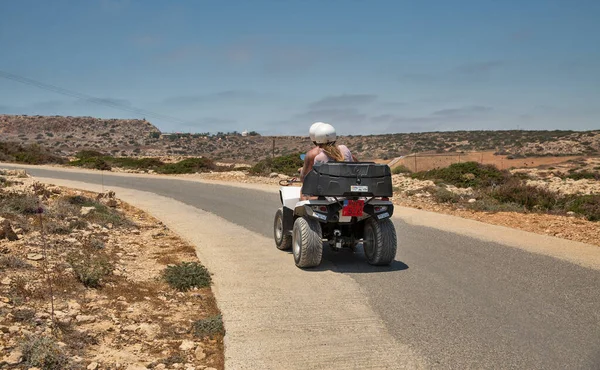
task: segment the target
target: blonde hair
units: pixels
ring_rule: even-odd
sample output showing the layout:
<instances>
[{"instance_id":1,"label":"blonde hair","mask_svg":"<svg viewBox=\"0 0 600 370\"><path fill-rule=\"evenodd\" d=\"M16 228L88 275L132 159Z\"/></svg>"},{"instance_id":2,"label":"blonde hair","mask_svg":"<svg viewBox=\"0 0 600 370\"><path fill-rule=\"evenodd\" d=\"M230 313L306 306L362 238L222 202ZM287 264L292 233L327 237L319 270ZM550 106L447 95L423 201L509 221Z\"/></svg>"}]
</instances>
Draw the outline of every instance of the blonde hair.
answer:
<instances>
[{"instance_id":1,"label":"blonde hair","mask_svg":"<svg viewBox=\"0 0 600 370\"><path fill-rule=\"evenodd\" d=\"M335 146L335 142L330 142L332 143L328 143L320 145L320 146L328 157L331 159L340 162L345 160L344 156L340 150L336 144Z\"/></svg>"}]
</instances>

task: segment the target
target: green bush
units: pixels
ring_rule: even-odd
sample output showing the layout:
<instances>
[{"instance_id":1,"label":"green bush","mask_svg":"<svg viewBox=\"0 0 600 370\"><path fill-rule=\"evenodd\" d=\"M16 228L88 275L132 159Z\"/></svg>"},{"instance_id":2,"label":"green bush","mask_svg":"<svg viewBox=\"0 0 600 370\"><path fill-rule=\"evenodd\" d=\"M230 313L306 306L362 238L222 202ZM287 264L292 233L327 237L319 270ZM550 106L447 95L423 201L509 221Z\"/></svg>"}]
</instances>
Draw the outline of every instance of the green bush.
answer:
<instances>
[{"instance_id":1,"label":"green bush","mask_svg":"<svg viewBox=\"0 0 600 370\"><path fill-rule=\"evenodd\" d=\"M206 336L210 336L219 334L224 335L225 333L224 327L221 314L208 318L195 321L192 325L192 332L195 337L201 338Z\"/></svg>"},{"instance_id":2,"label":"green bush","mask_svg":"<svg viewBox=\"0 0 600 370\"><path fill-rule=\"evenodd\" d=\"M462 200L461 196L450 191L442 187L431 187L426 189L438 203L458 203Z\"/></svg>"},{"instance_id":3,"label":"green bush","mask_svg":"<svg viewBox=\"0 0 600 370\"><path fill-rule=\"evenodd\" d=\"M53 153L47 149L37 144L23 145L12 142L0 142L0 160L11 161L22 163L37 165L41 164L58 163L56 164L66 163L65 159Z\"/></svg>"},{"instance_id":4,"label":"green bush","mask_svg":"<svg viewBox=\"0 0 600 370\"><path fill-rule=\"evenodd\" d=\"M98 151L92 150L82 150L75 154L75 157L79 159L84 159L101 157L105 157L107 155Z\"/></svg>"},{"instance_id":5,"label":"green bush","mask_svg":"<svg viewBox=\"0 0 600 370\"><path fill-rule=\"evenodd\" d=\"M579 172L570 173L567 177L575 180L587 179L594 180L600 180L600 172L583 171Z\"/></svg>"},{"instance_id":6,"label":"green bush","mask_svg":"<svg viewBox=\"0 0 600 370\"><path fill-rule=\"evenodd\" d=\"M565 207L566 211L571 211L584 216L587 220L592 221L600 221L600 195L597 194L593 195L586 195L572 196L567 199Z\"/></svg>"},{"instance_id":7,"label":"green bush","mask_svg":"<svg viewBox=\"0 0 600 370\"><path fill-rule=\"evenodd\" d=\"M502 171L491 165L485 165L474 162L466 162L449 165L449 167L414 173L410 176L414 178L424 180L440 180L444 182L455 186L464 188L471 187L475 188L501 184L507 181L510 175L507 171Z\"/></svg>"},{"instance_id":8,"label":"green bush","mask_svg":"<svg viewBox=\"0 0 600 370\"><path fill-rule=\"evenodd\" d=\"M410 169L403 165L398 165L392 169L392 173L394 174L411 173L412 171Z\"/></svg>"},{"instance_id":9,"label":"green bush","mask_svg":"<svg viewBox=\"0 0 600 370\"><path fill-rule=\"evenodd\" d=\"M529 210L540 210L549 211L557 209L561 209L564 205L564 199L559 194L544 188L527 185L516 179L514 179L506 183L491 189L488 193L491 197L502 203L512 203L520 205Z\"/></svg>"},{"instance_id":10,"label":"green bush","mask_svg":"<svg viewBox=\"0 0 600 370\"><path fill-rule=\"evenodd\" d=\"M183 262L179 264L167 267L163 272L163 278L173 288L180 291L187 291L194 287L199 288L208 287L211 282L211 276L207 269L199 263L195 262Z\"/></svg>"},{"instance_id":11,"label":"green bush","mask_svg":"<svg viewBox=\"0 0 600 370\"><path fill-rule=\"evenodd\" d=\"M217 170L218 168L213 161L207 158L188 158L183 160L176 163L170 164L166 164L161 167L157 168L157 172L164 174L187 174L201 172L207 172Z\"/></svg>"},{"instance_id":12,"label":"green bush","mask_svg":"<svg viewBox=\"0 0 600 370\"><path fill-rule=\"evenodd\" d=\"M86 287L93 288L97 288L101 286L104 278L112 273L113 267L106 256L97 254L93 254L88 252L81 254L74 252L67 256L67 261L72 267L75 277Z\"/></svg>"},{"instance_id":13,"label":"green bush","mask_svg":"<svg viewBox=\"0 0 600 370\"><path fill-rule=\"evenodd\" d=\"M268 158L260 161L250 169L250 173L254 175L268 175L273 172L293 176L298 174L298 169L302 167L304 163L300 157L301 153L296 153L280 156L273 158Z\"/></svg>"}]
</instances>

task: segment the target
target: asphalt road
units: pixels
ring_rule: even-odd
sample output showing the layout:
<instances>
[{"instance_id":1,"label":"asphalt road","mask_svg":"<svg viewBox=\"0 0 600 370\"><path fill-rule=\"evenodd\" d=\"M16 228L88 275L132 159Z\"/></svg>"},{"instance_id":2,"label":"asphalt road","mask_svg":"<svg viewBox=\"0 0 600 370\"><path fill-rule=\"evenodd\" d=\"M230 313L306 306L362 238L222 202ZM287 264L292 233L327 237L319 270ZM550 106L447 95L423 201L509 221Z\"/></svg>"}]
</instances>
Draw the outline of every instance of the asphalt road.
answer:
<instances>
[{"instance_id":1,"label":"asphalt road","mask_svg":"<svg viewBox=\"0 0 600 370\"><path fill-rule=\"evenodd\" d=\"M399 238L397 260L391 267L377 268L367 265L363 256L346 253L326 253L322 268L349 275L358 282L375 310L385 322L391 335L412 347L434 368L600 369L600 271L582 267L554 258L431 228L410 225L395 217L394 221ZM271 193L227 186L168 179L152 179L104 175L105 186L116 186L156 193L208 211L259 234L271 236L274 211L279 207L279 198ZM34 176L65 179L99 184L102 180L100 174L70 173L41 169L27 169Z\"/></svg>"}]
</instances>

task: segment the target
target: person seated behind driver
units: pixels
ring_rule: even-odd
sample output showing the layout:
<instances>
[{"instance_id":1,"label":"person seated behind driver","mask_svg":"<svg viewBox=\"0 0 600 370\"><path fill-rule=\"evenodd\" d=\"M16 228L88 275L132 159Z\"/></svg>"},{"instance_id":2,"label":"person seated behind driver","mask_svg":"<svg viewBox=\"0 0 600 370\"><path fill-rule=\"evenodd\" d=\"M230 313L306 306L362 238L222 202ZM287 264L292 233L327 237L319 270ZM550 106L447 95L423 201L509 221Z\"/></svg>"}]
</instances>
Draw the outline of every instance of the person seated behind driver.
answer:
<instances>
[{"instance_id":1,"label":"person seated behind driver","mask_svg":"<svg viewBox=\"0 0 600 370\"><path fill-rule=\"evenodd\" d=\"M321 163L326 163L330 161L345 162L354 162L358 160L354 157L349 149L344 145L336 145L337 136L334 127L326 123L322 123L315 128L315 133L314 142L317 146L309 151L306 155L303 168L301 172L301 181L303 182L305 177L312 169L314 164ZM303 194L300 198L304 200L309 198Z\"/></svg>"}]
</instances>

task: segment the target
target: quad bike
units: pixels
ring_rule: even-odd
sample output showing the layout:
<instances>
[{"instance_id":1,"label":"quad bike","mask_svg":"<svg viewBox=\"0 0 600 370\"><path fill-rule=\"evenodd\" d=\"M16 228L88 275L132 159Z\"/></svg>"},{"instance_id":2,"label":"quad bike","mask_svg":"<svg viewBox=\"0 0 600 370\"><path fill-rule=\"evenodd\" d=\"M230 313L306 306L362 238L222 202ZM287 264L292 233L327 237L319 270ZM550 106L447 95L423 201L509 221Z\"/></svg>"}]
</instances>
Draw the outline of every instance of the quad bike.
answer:
<instances>
[{"instance_id":1,"label":"quad bike","mask_svg":"<svg viewBox=\"0 0 600 370\"><path fill-rule=\"evenodd\" d=\"M292 250L296 266L301 268L316 267L321 263L324 243L336 252L349 247L353 252L359 244L362 244L367 261L373 265L389 265L394 260L397 248L397 240L394 226L390 218L393 213L393 204L389 199L392 195L391 171L387 165L368 162L329 162L314 165L312 171L306 175L302 186L289 186L300 181L294 179L280 181L280 199L283 206L276 211L274 222L274 237L277 248L281 250ZM308 196L310 200L301 200L301 194Z\"/></svg>"}]
</instances>

